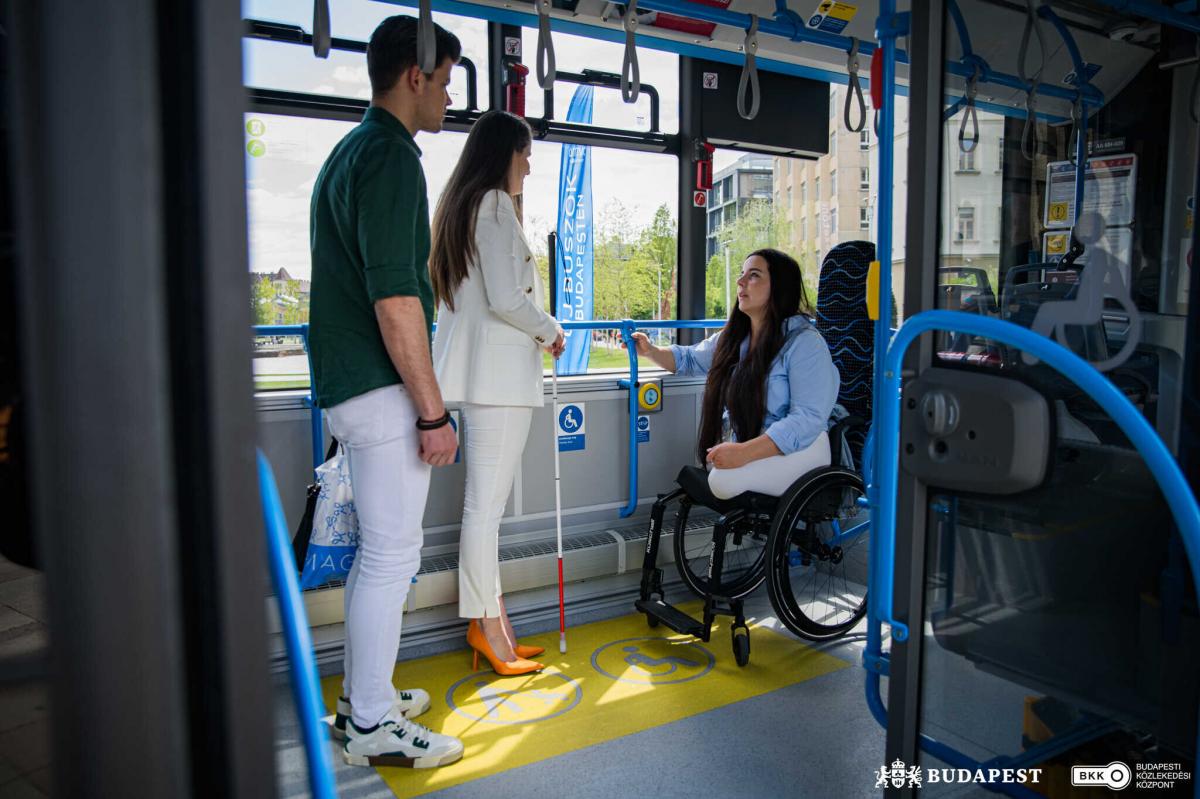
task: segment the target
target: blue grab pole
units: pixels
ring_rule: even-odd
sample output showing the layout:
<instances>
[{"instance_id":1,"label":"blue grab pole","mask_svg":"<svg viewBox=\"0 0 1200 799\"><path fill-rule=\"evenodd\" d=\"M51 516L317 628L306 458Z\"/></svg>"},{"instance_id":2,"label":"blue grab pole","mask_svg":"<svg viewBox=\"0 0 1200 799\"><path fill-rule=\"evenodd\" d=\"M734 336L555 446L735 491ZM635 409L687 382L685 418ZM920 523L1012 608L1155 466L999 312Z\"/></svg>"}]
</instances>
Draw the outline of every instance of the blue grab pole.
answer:
<instances>
[{"instance_id":1,"label":"blue grab pole","mask_svg":"<svg viewBox=\"0 0 1200 799\"><path fill-rule=\"evenodd\" d=\"M872 570L869 589L868 641L863 663L868 669L865 690L868 707L881 726L887 726L887 712L881 699L880 678L888 660L881 652L881 620L890 623L896 640L907 640L908 628L893 617L896 502L898 483L899 421L901 393L900 369L906 349L923 333L939 330L961 332L1000 341L1034 355L1077 384L1108 413L1143 457L1168 501L1190 563L1193 581L1200 589L1200 507L1177 463L1155 431L1129 400L1095 368L1059 344L1014 324L962 312L929 310L908 319L894 337L886 356L882 395L876 395L877 423L870 433L878 436L878 451L892 454L877 461L879 483L873 493L878 499L878 518L873 514L872 543L879 542L879 549L872 548ZM923 734L919 737L921 749L952 765L973 769L988 765L974 761L954 749ZM1065 744L1057 742L1052 746L1037 746L1021 758L1030 761L1035 754L1061 750ZM1002 788L1008 795L1034 797L1023 786L1007 785ZM1196 785L1194 796L1200 799L1200 784ZM1088 731L1080 731L1080 739L1087 739Z\"/></svg>"},{"instance_id":2,"label":"blue grab pole","mask_svg":"<svg viewBox=\"0 0 1200 799\"><path fill-rule=\"evenodd\" d=\"M293 696L299 718L308 768L310 789L314 799L335 799L333 768L325 731L321 721L324 709L319 686L310 633L302 601L286 522L272 469L265 455L259 450L257 454L258 481L267 538L268 561L274 590L278 603L289 660Z\"/></svg>"},{"instance_id":3,"label":"blue grab pole","mask_svg":"<svg viewBox=\"0 0 1200 799\"><path fill-rule=\"evenodd\" d=\"M960 332L999 341L1033 355L1078 385L1109 414L1141 455L1157 481L1176 522L1190 562L1193 582L1200 588L1200 508L1180 468L1161 439L1135 406L1104 376L1084 360L1057 343L1018 325L962 312L926 311L908 319L897 332L886 355L882 384L883 389L876 407L878 451L888 455L877 462L879 512L873 532L880 545L882 558L870 591L876 617L892 626L896 640L907 640L909 627L895 619L893 606L896 497L898 482L899 423L901 391L901 362L906 349L921 334L936 330Z\"/></svg>"},{"instance_id":4,"label":"blue grab pole","mask_svg":"<svg viewBox=\"0 0 1200 799\"><path fill-rule=\"evenodd\" d=\"M593 321L565 321L560 323L564 329L588 330L617 329L621 331L622 339L626 346L629 359L629 378L620 380L619 385L628 390L629 430L628 482L629 488L629 499L620 512L622 519L635 513L638 505L638 455L636 426L638 406L637 390L639 370L636 349L633 345L632 333L638 329L710 329L723 327L726 320L663 320L645 321L625 320L619 321L597 320Z\"/></svg>"},{"instance_id":5,"label":"blue grab pole","mask_svg":"<svg viewBox=\"0 0 1200 799\"><path fill-rule=\"evenodd\" d=\"M619 511L622 518L631 516L636 510L638 502L638 452L636 424L638 407L638 357L632 334L635 328L632 320L623 320L621 327L621 335L626 346L629 359L628 409L629 413L628 442L629 449L628 470L629 494L627 505Z\"/></svg>"}]
</instances>

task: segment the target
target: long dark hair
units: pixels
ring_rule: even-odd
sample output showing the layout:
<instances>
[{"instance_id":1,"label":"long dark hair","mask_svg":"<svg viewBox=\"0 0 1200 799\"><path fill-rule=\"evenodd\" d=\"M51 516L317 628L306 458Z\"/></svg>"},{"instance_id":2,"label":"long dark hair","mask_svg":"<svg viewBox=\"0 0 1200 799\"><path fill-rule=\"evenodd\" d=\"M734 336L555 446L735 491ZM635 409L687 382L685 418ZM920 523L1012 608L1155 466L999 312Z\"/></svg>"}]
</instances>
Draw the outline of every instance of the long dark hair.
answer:
<instances>
[{"instance_id":1,"label":"long dark hair","mask_svg":"<svg viewBox=\"0 0 1200 799\"><path fill-rule=\"evenodd\" d=\"M721 332L707 378L703 401L698 446L698 458L704 463L708 449L719 443L721 437L723 409L728 408L731 425L738 441L744 442L760 434L765 413L766 381L770 367L785 342L784 324L788 318L799 313L812 314L799 265L793 258L775 249L761 249L748 254L747 259L758 255L766 262L770 279L770 297L762 330L757 341L752 341L745 358L739 359L741 343L751 332L751 319L734 303L727 322Z\"/></svg>"},{"instance_id":2,"label":"long dark hair","mask_svg":"<svg viewBox=\"0 0 1200 799\"><path fill-rule=\"evenodd\" d=\"M475 241L475 224L479 206L485 194L492 190L507 191L506 181L514 155L530 145L532 138L530 127L522 118L508 112L495 110L483 114L472 128L461 155L438 204L432 224L432 239L429 265L435 298L454 311L453 294L468 274L468 264L478 256Z\"/></svg>"}]
</instances>

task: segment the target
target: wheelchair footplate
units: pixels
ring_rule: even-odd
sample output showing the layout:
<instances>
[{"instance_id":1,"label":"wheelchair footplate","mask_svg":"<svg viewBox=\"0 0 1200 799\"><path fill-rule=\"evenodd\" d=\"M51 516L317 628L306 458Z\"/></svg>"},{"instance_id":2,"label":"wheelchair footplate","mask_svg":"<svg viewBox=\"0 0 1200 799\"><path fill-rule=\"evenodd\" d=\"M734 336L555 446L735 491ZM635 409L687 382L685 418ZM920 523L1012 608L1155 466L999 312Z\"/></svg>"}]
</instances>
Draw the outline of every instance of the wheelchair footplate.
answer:
<instances>
[{"instance_id":1,"label":"wheelchair footplate","mask_svg":"<svg viewBox=\"0 0 1200 799\"><path fill-rule=\"evenodd\" d=\"M681 634L692 636L706 642L710 641L714 619L719 615L733 616L734 620L731 630L733 652L738 666L744 666L749 662L750 647L749 630L745 620L742 599L726 597L711 593L705 595L703 619L696 619L666 602L663 584L663 570L656 566L663 516L667 504L685 495L681 490L665 496L660 495L652 511L643 570L640 598L635 602L636 609L646 615L649 627L657 627L660 623ZM710 575L721 575L724 535L720 529L714 532L714 546L709 565ZM723 519L717 523L717 528L723 527ZM680 510L686 519L686 507ZM689 504L685 498L682 503Z\"/></svg>"}]
</instances>

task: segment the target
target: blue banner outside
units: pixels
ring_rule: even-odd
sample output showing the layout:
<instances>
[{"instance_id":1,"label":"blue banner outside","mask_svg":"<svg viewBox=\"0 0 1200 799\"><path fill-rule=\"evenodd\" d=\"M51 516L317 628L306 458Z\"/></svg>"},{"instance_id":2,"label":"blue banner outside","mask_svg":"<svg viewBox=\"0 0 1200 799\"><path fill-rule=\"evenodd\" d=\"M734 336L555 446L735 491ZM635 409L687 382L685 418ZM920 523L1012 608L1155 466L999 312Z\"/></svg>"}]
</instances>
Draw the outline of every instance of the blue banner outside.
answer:
<instances>
[{"instance_id":1,"label":"blue banner outside","mask_svg":"<svg viewBox=\"0 0 1200 799\"><path fill-rule=\"evenodd\" d=\"M561 153L555 276L557 291L557 305L554 315L561 321L580 321L593 319L593 277L592 198L590 146L564 144ZM565 352L559 362L559 375L583 374L587 372L589 362L591 330L567 331ZM579 86L574 93L567 116L567 122L592 123L593 86Z\"/></svg>"}]
</instances>

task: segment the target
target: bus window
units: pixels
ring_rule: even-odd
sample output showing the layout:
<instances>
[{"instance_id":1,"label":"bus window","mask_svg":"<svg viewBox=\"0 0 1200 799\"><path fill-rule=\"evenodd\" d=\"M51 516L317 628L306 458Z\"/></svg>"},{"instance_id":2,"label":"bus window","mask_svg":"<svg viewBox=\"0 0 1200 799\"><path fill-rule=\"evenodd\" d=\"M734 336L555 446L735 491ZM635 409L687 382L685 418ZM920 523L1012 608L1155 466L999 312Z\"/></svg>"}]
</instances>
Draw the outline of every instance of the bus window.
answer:
<instances>
[{"instance_id":1,"label":"bus window","mask_svg":"<svg viewBox=\"0 0 1200 799\"><path fill-rule=\"evenodd\" d=\"M553 36L557 70L566 72L581 73L586 69L618 74L621 70L624 46L616 43L591 39L555 32ZM660 94L660 128L663 133L678 133L679 83L678 55L639 47L638 60L641 81L654 87ZM650 104L648 96L642 94L634 104L627 104L622 101L619 90L596 90L592 124L602 127L641 131L650 131ZM526 112L530 119L544 115L544 95L538 88L536 76L537 30L524 28L522 32L523 62L530 67L526 90ZM575 90L571 84L557 83L554 94L554 119L567 122L569 105Z\"/></svg>"}]
</instances>

